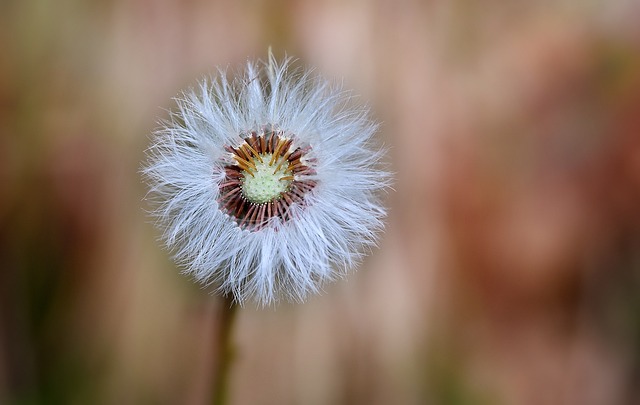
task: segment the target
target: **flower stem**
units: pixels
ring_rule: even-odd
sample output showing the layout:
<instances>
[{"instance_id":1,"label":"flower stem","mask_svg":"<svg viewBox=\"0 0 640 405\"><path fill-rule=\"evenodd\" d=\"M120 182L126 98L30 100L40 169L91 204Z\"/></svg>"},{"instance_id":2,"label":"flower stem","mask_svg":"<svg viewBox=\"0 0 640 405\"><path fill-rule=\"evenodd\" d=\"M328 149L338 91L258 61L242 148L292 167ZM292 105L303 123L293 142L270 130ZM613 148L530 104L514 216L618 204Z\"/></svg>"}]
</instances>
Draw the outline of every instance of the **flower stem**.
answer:
<instances>
[{"instance_id":1,"label":"flower stem","mask_svg":"<svg viewBox=\"0 0 640 405\"><path fill-rule=\"evenodd\" d=\"M213 354L216 358L214 365L213 383L211 397L211 403L214 405L222 405L227 402L228 384L230 367L234 357L234 349L231 340L232 332L235 316L237 312L237 305L233 302L233 298L230 294L229 296L224 296L217 316L218 322L217 335L215 341L216 346Z\"/></svg>"}]
</instances>

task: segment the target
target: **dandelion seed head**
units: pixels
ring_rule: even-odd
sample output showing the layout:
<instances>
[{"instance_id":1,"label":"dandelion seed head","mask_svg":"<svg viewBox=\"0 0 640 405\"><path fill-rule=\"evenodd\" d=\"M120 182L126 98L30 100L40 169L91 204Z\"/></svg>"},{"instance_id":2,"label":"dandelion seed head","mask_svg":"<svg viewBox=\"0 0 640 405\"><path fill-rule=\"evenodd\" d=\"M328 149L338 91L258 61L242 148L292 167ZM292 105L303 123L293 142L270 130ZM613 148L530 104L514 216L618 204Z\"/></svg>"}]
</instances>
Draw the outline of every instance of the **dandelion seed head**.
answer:
<instances>
[{"instance_id":1,"label":"dandelion seed head","mask_svg":"<svg viewBox=\"0 0 640 405\"><path fill-rule=\"evenodd\" d=\"M345 274L356 265L377 242L386 212L379 200L381 191L389 187L391 176L380 164L385 151L375 147L372 141L377 125L370 120L367 108L355 106L351 95L308 71L291 68L290 58L279 64L271 54L266 62L248 63L245 72L231 79L221 70L215 78L203 80L197 89L187 91L177 102L179 107L154 135L154 141L148 150L148 160L143 170L150 187L149 197L155 203L153 213L162 232L162 239L184 271L206 285L213 285L221 294L232 294L240 304L252 299L265 306L281 300L302 301L310 294L320 291L325 283Z\"/></svg>"}]
</instances>

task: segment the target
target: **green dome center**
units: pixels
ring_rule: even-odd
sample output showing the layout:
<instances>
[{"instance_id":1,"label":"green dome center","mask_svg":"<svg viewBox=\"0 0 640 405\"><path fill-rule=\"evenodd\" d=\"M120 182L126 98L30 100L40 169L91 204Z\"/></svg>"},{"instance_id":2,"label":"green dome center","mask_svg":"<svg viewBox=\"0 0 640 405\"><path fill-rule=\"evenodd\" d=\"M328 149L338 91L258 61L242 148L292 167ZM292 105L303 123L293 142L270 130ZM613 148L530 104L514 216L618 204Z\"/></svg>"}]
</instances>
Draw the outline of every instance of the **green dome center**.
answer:
<instances>
[{"instance_id":1,"label":"green dome center","mask_svg":"<svg viewBox=\"0 0 640 405\"><path fill-rule=\"evenodd\" d=\"M262 161L254 159L255 170L248 171L246 170L242 172L244 177L242 187L242 192L245 198L253 203L260 204L276 200L286 191L292 181L285 171L288 167L273 167L276 165L269 165L273 154L261 154Z\"/></svg>"}]
</instances>

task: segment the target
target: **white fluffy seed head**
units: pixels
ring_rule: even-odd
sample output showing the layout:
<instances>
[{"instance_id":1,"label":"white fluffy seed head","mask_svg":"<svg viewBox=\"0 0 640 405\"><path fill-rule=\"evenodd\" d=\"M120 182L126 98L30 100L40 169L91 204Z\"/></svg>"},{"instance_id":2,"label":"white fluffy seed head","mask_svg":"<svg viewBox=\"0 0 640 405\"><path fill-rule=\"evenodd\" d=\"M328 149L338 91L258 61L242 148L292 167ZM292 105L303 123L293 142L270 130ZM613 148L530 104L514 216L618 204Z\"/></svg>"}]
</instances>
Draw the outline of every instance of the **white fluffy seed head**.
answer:
<instances>
[{"instance_id":1,"label":"white fluffy seed head","mask_svg":"<svg viewBox=\"0 0 640 405\"><path fill-rule=\"evenodd\" d=\"M311 293L319 292L323 284L351 270L375 243L382 229L385 210L379 201L379 192L389 187L391 175L380 167L384 151L371 145L376 126L370 119L366 108L354 107L352 97L307 71L292 70L290 58L279 64L271 54L267 62L249 63L244 73L231 80L220 70L216 78L202 81L197 89L190 90L177 100L178 108L154 135L154 141L148 150L148 160L143 170L150 187L149 198L155 203L153 212L165 243L184 270L206 285L213 285L221 294L232 294L239 304L251 299L264 306L280 300L301 301Z\"/></svg>"}]
</instances>

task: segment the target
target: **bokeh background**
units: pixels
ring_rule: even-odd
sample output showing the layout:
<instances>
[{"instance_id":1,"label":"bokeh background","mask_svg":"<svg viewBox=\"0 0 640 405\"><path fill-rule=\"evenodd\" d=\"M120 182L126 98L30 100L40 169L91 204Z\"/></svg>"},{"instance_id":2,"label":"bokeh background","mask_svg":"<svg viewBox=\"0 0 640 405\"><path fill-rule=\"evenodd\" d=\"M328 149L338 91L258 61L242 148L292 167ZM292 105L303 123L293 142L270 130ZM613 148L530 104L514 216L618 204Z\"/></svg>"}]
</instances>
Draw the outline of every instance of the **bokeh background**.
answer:
<instances>
[{"instance_id":1,"label":"bokeh background","mask_svg":"<svg viewBox=\"0 0 640 405\"><path fill-rule=\"evenodd\" d=\"M217 66L239 68L250 58L265 58L270 44L278 57L286 53L362 95L382 123L379 140L389 147L389 162L396 175L394 190L384 197L390 209L387 230L377 251L349 278L327 286L324 293L303 304L260 309L250 305L240 309L233 333L234 361L230 370L230 404L640 404L640 4L634 0L536 1L461 0L337 1L3 0L0 9L0 404L206 404L215 363L215 340L220 301L181 275L156 240L158 235L145 213L145 187L138 173L151 132L174 105L172 98Z\"/></svg>"}]
</instances>

